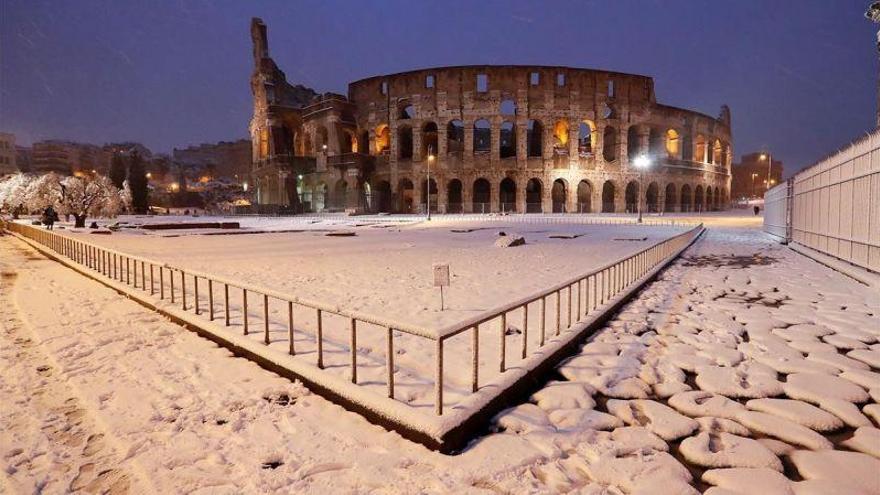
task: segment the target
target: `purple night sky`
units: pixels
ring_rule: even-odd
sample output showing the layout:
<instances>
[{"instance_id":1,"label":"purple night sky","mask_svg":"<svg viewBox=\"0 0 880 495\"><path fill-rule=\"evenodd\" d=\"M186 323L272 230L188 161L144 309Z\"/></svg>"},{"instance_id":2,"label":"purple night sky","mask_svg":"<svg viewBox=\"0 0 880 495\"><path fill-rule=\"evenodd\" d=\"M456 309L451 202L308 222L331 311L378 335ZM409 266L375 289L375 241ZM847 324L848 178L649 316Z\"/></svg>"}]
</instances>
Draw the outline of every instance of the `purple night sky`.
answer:
<instances>
[{"instance_id":1,"label":"purple night sky","mask_svg":"<svg viewBox=\"0 0 880 495\"><path fill-rule=\"evenodd\" d=\"M151 2L4 0L0 4L0 130L15 133L20 144L53 137L96 143L127 140L140 141L158 153L193 144L246 137L251 108L249 80L252 65L249 29L250 17L262 17L268 26L271 53L291 82L345 94L349 81L379 74L432 66L475 64L539 64L598 68L654 76L658 101L716 115L724 102L732 108L735 156L766 147L786 163L787 176L874 127L878 65L874 26L863 17L866 0L759 0L713 1L655 0L526 2L512 1L262 1L155 0Z\"/></svg>"}]
</instances>

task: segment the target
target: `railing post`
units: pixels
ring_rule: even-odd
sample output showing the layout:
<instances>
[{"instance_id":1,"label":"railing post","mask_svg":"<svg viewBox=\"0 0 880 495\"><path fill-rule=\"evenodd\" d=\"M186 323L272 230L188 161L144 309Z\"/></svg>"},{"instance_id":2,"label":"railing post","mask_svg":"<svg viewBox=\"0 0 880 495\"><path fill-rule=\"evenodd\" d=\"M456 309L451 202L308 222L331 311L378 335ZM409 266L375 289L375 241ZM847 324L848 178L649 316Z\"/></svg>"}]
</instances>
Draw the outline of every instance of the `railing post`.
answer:
<instances>
[{"instance_id":1,"label":"railing post","mask_svg":"<svg viewBox=\"0 0 880 495\"><path fill-rule=\"evenodd\" d=\"M164 278L164 268L160 264L159 268L159 272L160 292L160 300L164 300L165 295Z\"/></svg>"},{"instance_id":2,"label":"railing post","mask_svg":"<svg viewBox=\"0 0 880 495\"><path fill-rule=\"evenodd\" d=\"M293 306L293 301L288 301L288 326L289 348L289 355L295 355L294 332Z\"/></svg>"},{"instance_id":3,"label":"railing post","mask_svg":"<svg viewBox=\"0 0 880 495\"><path fill-rule=\"evenodd\" d=\"M573 299L572 292L572 286L568 284L567 296L568 294L568 304L566 313L567 315L567 328L570 328L572 323L572 303Z\"/></svg>"},{"instance_id":4,"label":"railing post","mask_svg":"<svg viewBox=\"0 0 880 495\"><path fill-rule=\"evenodd\" d=\"M317 364L318 368L323 369L323 334L322 313L322 309L317 309L317 330L316 334L317 344Z\"/></svg>"},{"instance_id":5,"label":"railing post","mask_svg":"<svg viewBox=\"0 0 880 495\"><path fill-rule=\"evenodd\" d=\"M357 384L357 338L356 319L350 317L350 328L351 370L351 381L353 384Z\"/></svg>"},{"instance_id":6,"label":"railing post","mask_svg":"<svg viewBox=\"0 0 880 495\"><path fill-rule=\"evenodd\" d=\"M478 389L479 357L479 325L475 325L473 328L472 339L472 375L471 379L472 383L472 392L476 392Z\"/></svg>"},{"instance_id":7,"label":"railing post","mask_svg":"<svg viewBox=\"0 0 880 495\"><path fill-rule=\"evenodd\" d=\"M145 262L141 260L141 289L146 292L146 287L145 283L146 281L145 266Z\"/></svg>"},{"instance_id":8,"label":"railing post","mask_svg":"<svg viewBox=\"0 0 880 495\"><path fill-rule=\"evenodd\" d=\"M198 276L194 276L194 310L196 315L200 315L199 295L199 291Z\"/></svg>"},{"instance_id":9,"label":"railing post","mask_svg":"<svg viewBox=\"0 0 880 495\"><path fill-rule=\"evenodd\" d=\"M582 310L583 306L582 304L583 296L583 287L584 279L580 279L577 283L578 290L577 297L577 319L579 320L583 318L583 314Z\"/></svg>"},{"instance_id":10,"label":"railing post","mask_svg":"<svg viewBox=\"0 0 880 495\"><path fill-rule=\"evenodd\" d=\"M215 313L214 309L213 290L213 286L212 279L208 278L207 280L208 284L208 290L209 312L209 321L214 321L214 313Z\"/></svg>"},{"instance_id":11,"label":"railing post","mask_svg":"<svg viewBox=\"0 0 880 495\"><path fill-rule=\"evenodd\" d=\"M170 293L170 299L172 304L175 303L174 277L173 273L174 273L173 269L169 268Z\"/></svg>"},{"instance_id":12,"label":"railing post","mask_svg":"<svg viewBox=\"0 0 880 495\"><path fill-rule=\"evenodd\" d=\"M500 355L499 368L501 373L505 372L506 356L506 333L507 329L506 318L506 313L502 312L500 316L501 318L500 350Z\"/></svg>"},{"instance_id":13,"label":"railing post","mask_svg":"<svg viewBox=\"0 0 880 495\"><path fill-rule=\"evenodd\" d=\"M247 294L247 290L243 288L242 290L243 310L243 334L248 335L248 317Z\"/></svg>"},{"instance_id":14,"label":"railing post","mask_svg":"<svg viewBox=\"0 0 880 495\"><path fill-rule=\"evenodd\" d=\"M229 292L229 285L224 283L224 302L225 322L225 326L230 326L230 315Z\"/></svg>"},{"instance_id":15,"label":"railing post","mask_svg":"<svg viewBox=\"0 0 880 495\"><path fill-rule=\"evenodd\" d=\"M185 311L187 308L186 292L185 277L185 272L182 270L180 270L181 276L181 289L182 309Z\"/></svg>"},{"instance_id":16,"label":"railing post","mask_svg":"<svg viewBox=\"0 0 880 495\"><path fill-rule=\"evenodd\" d=\"M394 398L394 361L393 338L393 330L391 327L387 327L386 332L386 342L387 346L386 351L387 385L387 394L389 398Z\"/></svg>"},{"instance_id":17,"label":"railing post","mask_svg":"<svg viewBox=\"0 0 880 495\"><path fill-rule=\"evenodd\" d=\"M556 291L556 336L560 335L561 325L561 289Z\"/></svg>"},{"instance_id":18,"label":"railing post","mask_svg":"<svg viewBox=\"0 0 880 495\"><path fill-rule=\"evenodd\" d=\"M435 409L436 415L442 415L443 411L443 339L439 337L436 341L436 350L435 357L436 361L435 366Z\"/></svg>"},{"instance_id":19,"label":"railing post","mask_svg":"<svg viewBox=\"0 0 880 495\"><path fill-rule=\"evenodd\" d=\"M263 294L263 308L264 330L264 344L268 346L270 342L269 327L268 300L268 295Z\"/></svg>"},{"instance_id":20,"label":"railing post","mask_svg":"<svg viewBox=\"0 0 880 495\"><path fill-rule=\"evenodd\" d=\"M125 259L125 273L126 285L130 285L130 278L131 280L130 273L130 258L126 256Z\"/></svg>"},{"instance_id":21,"label":"railing post","mask_svg":"<svg viewBox=\"0 0 880 495\"><path fill-rule=\"evenodd\" d=\"M540 346L544 346L546 333L545 334L546 324L546 295L541 297L540 318L541 316L540 327Z\"/></svg>"},{"instance_id":22,"label":"railing post","mask_svg":"<svg viewBox=\"0 0 880 495\"><path fill-rule=\"evenodd\" d=\"M528 328L528 302L523 307L523 322L522 341L521 358L525 359L527 355Z\"/></svg>"}]
</instances>

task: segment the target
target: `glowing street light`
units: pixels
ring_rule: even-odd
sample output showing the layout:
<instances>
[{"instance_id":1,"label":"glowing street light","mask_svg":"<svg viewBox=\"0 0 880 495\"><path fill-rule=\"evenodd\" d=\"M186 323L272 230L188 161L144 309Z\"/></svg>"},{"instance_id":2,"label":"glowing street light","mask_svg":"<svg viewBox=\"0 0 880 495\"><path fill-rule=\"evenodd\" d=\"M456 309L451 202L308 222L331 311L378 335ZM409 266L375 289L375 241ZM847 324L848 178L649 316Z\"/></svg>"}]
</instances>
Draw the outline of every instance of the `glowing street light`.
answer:
<instances>
[{"instance_id":1,"label":"glowing street light","mask_svg":"<svg viewBox=\"0 0 880 495\"><path fill-rule=\"evenodd\" d=\"M772 155L768 152L766 153L761 153L759 157L760 160L767 160L768 164L767 175L767 179L765 182L766 188L765 186L765 191L768 189L771 182Z\"/></svg>"},{"instance_id":2,"label":"glowing street light","mask_svg":"<svg viewBox=\"0 0 880 495\"><path fill-rule=\"evenodd\" d=\"M637 204L638 212L638 223L643 223L642 214L642 209L641 205L642 201L642 189L643 173L651 166L651 161L649 157L645 155L639 155L634 159L633 164L639 171Z\"/></svg>"}]
</instances>

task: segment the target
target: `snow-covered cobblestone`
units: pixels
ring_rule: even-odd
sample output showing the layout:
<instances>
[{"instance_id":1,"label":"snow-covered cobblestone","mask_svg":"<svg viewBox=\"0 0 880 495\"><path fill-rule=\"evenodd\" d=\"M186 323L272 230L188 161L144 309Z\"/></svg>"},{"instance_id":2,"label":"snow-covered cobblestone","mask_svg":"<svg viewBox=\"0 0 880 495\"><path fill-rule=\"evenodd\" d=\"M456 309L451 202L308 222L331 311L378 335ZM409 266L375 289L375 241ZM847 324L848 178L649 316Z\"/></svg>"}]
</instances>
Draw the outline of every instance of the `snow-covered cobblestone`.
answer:
<instances>
[{"instance_id":1,"label":"snow-covered cobblestone","mask_svg":"<svg viewBox=\"0 0 880 495\"><path fill-rule=\"evenodd\" d=\"M776 244L756 230L710 226L708 233L588 342L532 400L498 415L487 434L454 457L424 449L221 349L90 280L36 254L19 241L0 238L0 301L4 301L0 344L0 401L14 407L15 415L0 414L0 491L62 493L78 487L137 493L415 493L767 494L880 493L880 382L880 294Z\"/></svg>"}]
</instances>

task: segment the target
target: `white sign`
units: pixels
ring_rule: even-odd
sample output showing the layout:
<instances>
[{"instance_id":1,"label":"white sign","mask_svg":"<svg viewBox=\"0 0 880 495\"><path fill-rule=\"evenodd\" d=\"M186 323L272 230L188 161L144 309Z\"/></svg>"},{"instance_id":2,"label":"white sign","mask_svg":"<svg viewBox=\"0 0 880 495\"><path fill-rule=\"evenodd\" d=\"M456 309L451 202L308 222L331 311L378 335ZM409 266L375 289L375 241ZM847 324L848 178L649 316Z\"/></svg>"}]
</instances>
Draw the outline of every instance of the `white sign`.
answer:
<instances>
[{"instance_id":1,"label":"white sign","mask_svg":"<svg viewBox=\"0 0 880 495\"><path fill-rule=\"evenodd\" d=\"M433 266L434 286L437 287L450 286L450 274L449 267L448 263L435 263Z\"/></svg>"}]
</instances>

